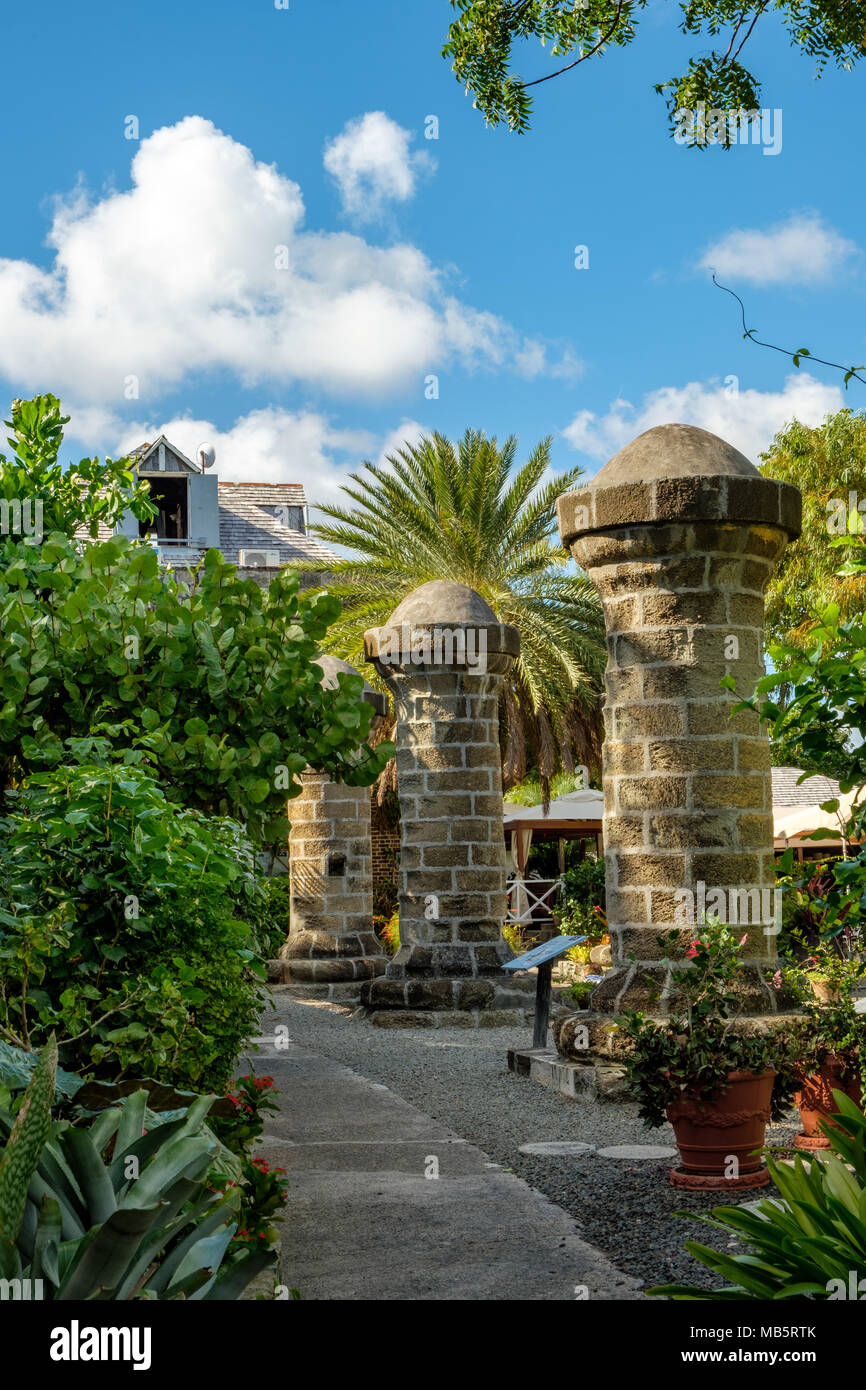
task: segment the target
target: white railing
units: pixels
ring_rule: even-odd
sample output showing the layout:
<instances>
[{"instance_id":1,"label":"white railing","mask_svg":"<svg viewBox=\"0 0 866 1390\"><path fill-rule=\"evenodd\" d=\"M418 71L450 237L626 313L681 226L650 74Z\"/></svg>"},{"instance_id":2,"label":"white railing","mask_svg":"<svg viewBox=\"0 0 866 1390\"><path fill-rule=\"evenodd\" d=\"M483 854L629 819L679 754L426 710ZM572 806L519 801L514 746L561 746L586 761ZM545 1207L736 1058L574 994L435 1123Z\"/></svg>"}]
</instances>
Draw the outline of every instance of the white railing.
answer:
<instances>
[{"instance_id":1,"label":"white railing","mask_svg":"<svg viewBox=\"0 0 866 1390\"><path fill-rule=\"evenodd\" d=\"M506 896L509 925L531 925L542 917L550 919L562 882L559 878L552 881L514 878L508 883Z\"/></svg>"}]
</instances>

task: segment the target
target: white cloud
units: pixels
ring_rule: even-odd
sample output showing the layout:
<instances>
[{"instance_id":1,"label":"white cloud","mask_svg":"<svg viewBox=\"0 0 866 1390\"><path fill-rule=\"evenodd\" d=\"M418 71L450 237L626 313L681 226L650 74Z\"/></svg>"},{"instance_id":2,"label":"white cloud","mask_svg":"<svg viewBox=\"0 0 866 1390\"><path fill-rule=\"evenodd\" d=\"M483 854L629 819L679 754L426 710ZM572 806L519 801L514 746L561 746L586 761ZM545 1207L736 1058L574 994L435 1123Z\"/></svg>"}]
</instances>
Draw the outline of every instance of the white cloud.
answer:
<instances>
[{"instance_id":1,"label":"white cloud","mask_svg":"<svg viewBox=\"0 0 866 1390\"><path fill-rule=\"evenodd\" d=\"M388 203L408 201L414 195L418 173L434 170L435 162L427 152L411 152L412 133L391 120L383 111L373 111L348 122L341 133L325 146L324 166L336 181L344 211L359 221L372 221L381 216Z\"/></svg>"},{"instance_id":2,"label":"white cloud","mask_svg":"<svg viewBox=\"0 0 866 1390\"><path fill-rule=\"evenodd\" d=\"M303 230L304 205L300 187L201 117L190 117L143 140L132 162L132 188L91 201L80 191L57 203L48 240L56 255L50 270L26 261L0 260L0 371L19 391L51 389L110 410L130 398L152 403L165 391L209 371L228 371L246 386L300 384L342 394L380 393L416 382L456 361L467 369L490 367L526 371L526 339L502 318L468 307L447 291L446 275L412 244L380 248L353 234ZM558 369L537 352L531 365L533 372Z\"/></svg>"},{"instance_id":3,"label":"white cloud","mask_svg":"<svg viewBox=\"0 0 866 1390\"><path fill-rule=\"evenodd\" d=\"M291 411L278 407L259 408L237 419L228 429L220 429L211 421L190 416L160 417L129 422L97 407L71 408L67 438L83 446L87 452L118 457L162 434L193 460L201 443L209 442L216 451L215 472L222 481L261 482L297 482L304 486L310 504L336 500L347 502L339 490L366 459L380 463L407 441L415 443L430 429L409 418L382 437L370 431L339 429L326 414L312 411Z\"/></svg>"},{"instance_id":4,"label":"white cloud","mask_svg":"<svg viewBox=\"0 0 866 1390\"><path fill-rule=\"evenodd\" d=\"M638 408L622 398L613 402L605 415L599 416L588 410L579 411L562 433L571 447L602 463L642 432L664 423L685 423L705 428L732 444L756 464L760 453L767 449L776 432L795 418L808 425L818 425L827 413L839 410L846 403L840 387L824 384L806 373L789 374L780 392L765 392L739 388L735 378L727 379L727 385L716 381L692 382L683 387L664 387L647 394Z\"/></svg>"},{"instance_id":5,"label":"white cloud","mask_svg":"<svg viewBox=\"0 0 866 1390\"><path fill-rule=\"evenodd\" d=\"M764 230L743 228L731 230L706 249L699 263L699 268L714 270L721 279L726 277L756 286L770 286L786 284L819 284L827 282L845 268L851 257L858 249L855 243L843 237L813 212L794 215Z\"/></svg>"}]
</instances>

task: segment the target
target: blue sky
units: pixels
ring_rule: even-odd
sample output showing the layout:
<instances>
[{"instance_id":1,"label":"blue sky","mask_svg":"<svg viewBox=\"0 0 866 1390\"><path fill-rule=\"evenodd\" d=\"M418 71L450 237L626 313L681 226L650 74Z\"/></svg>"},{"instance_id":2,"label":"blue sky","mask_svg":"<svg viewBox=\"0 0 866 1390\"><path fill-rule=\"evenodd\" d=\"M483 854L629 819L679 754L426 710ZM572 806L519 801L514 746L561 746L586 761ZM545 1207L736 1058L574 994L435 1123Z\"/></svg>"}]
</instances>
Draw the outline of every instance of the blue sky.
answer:
<instances>
[{"instance_id":1,"label":"blue sky","mask_svg":"<svg viewBox=\"0 0 866 1390\"><path fill-rule=\"evenodd\" d=\"M754 457L792 415L813 423L844 403L861 407L864 389L820 368L798 373L785 358L742 342L736 305L709 284L710 263L743 295L758 335L844 361L864 362L864 185L859 171L864 71L830 72L820 81L770 20L749 44L749 64L763 81L763 105L782 109L782 151L770 156L759 145L695 152L672 142L654 82L674 76L703 44L676 31L677 4L661 0L643 17L637 42L540 88L531 134L486 129L439 53L452 12L446 0L292 0L286 11L265 0L66 4L47 0L8 14L0 110L7 152L0 224L0 397L53 390L70 410L69 454L117 453L164 429L188 453L208 438L223 478L301 481L312 498L333 497L350 470L422 428L519 435L525 450L549 433L557 470L580 465L589 474L644 427L674 418L713 428ZM549 56L537 46L520 56L524 77L549 71ZM588 247L589 268L574 268L577 245ZM438 140L424 138L430 116L438 120Z\"/></svg>"}]
</instances>

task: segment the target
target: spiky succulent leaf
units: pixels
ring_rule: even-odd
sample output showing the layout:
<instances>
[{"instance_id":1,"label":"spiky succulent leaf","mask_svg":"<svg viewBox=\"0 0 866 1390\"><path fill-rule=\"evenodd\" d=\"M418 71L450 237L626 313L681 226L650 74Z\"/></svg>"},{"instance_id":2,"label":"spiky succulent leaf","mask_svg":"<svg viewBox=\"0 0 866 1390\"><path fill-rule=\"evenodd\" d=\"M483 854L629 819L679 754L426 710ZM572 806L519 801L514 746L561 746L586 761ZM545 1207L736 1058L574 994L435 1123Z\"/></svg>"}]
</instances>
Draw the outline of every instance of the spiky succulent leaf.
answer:
<instances>
[{"instance_id":1,"label":"spiky succulent leaf","mask_svg":"<svg viewBox=\"0 0 866 1390\"><path fill-rule=\"evenodd\" d=\"M51 1128L51 1107L54 1096L58 1049L54 1034L40 1052L37 1064L11 1131L0 1166L0 1234L11 1242L16 1239L24 1215L27 1192Z\"/></svg>"}]
</instances>

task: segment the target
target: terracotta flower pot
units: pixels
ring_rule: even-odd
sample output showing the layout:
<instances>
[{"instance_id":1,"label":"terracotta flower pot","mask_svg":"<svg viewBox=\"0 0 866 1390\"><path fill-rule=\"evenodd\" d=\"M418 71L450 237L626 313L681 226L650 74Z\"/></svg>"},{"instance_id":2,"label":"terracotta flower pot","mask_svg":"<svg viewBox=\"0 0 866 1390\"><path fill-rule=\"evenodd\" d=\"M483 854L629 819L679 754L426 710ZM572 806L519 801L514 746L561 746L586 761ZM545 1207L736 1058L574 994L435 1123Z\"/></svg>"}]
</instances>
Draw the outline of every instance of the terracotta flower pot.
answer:
<instances>
[{"instance_id":1,"label":"terracotta flower pot","mask_svg":"<svg viewBox=\"0 0 866 1390\"><path fill-rule=\"evenodd\" d=\"M851 1073L843 1080L844 1062L839 1056L829 1055L817 1073L803 1078L801 1088L794 1095L803 1126L803 1131L794 1138L795 1147L808 1150L825 1149L830 1148L830 1142L819 1127L822 1120L831 1124L830 1115L837 1109L832 1094L833 1090L843 1091L857 1106L864 1107L864 1097L859 1072Z\"/></svg>"},{"instance_id":2,"label":"terracotta flower pot","mask_svg":"<svg viewBox=\"0 0 866 1390\"><path fill-rule=\"evenodd\" d=\"M764 1143L766 1127L770 1117L771 1100L775 1070L769 1069L761 1074L739 1071L729 1073L727 1088L700 1102L685 1096L667 1106L667 1116L674 1129L676 1141L682 1161L681 1174L687 1179L690 1174L714 1181L705 1185L733 1186L737 1177L746 1180L765 1171L759 1151ZM733 1175L731 1158L738 1160Z\"/></svg>"},{"instance_id":3,"label":"terracotta flower pot","mask_svg":"<svg viewBox=\"0 0 866 1390\"><path fill-rule=\"evenodd\" d=\"M828 980L818 977L811 977L810 984L813 994L818 1001L826 1004L839 1002L840 995L838 989L833 987Z\"/></svg>"}]
</instances>

